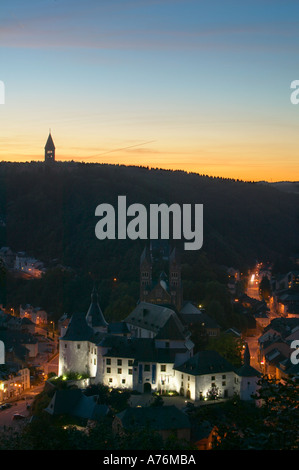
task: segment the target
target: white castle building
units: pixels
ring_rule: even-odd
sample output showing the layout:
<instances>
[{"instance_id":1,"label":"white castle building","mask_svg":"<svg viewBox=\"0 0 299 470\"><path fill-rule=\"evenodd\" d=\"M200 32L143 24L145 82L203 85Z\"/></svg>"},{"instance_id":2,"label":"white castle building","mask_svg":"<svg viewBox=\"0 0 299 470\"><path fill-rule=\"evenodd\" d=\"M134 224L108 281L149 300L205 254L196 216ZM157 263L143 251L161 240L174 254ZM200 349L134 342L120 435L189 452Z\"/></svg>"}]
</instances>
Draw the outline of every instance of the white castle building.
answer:
<instances>
[{"instance_id":1,"label":"white castle building","mask_svg":"<svg viewBox=\"0 0 299 470\"><path fill-rule=\"evenodd\" d=\"M107 324L99 305L97 292L94 288L91 297L91 304L86 314L73 314L64 335L60 338L59 351L59 377L72 371L89 378L89 383L101 383L110 387L134 390L140 392L175 391L191 400L204 399L214 393L219 397L228 398L241 393L243 399L250 399L250 395L255 392L259 373L250 367L250 355L246 360L247 367L240 369L240 373L226 360L214 351L201 351L193 356L193 344L190 338L190 334L176 312L168 307L141 301L123 322ZM250 394L245 391L250 382ZM246 371L250 371L250 380Z\"/></svg>"}]
</instances>

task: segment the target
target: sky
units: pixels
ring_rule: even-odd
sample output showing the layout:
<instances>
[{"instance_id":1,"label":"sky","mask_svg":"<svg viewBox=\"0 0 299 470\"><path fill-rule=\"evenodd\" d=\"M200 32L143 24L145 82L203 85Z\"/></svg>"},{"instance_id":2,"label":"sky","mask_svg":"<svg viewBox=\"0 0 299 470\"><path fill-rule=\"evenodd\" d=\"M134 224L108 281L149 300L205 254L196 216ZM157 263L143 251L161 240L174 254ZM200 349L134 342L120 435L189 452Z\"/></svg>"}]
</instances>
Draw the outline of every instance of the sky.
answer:
<instances>
[{"instance_id":1,"label":"sky","mask_svg":"<svg viewBox=\"0 0 299 470\"><path fill-rule=\"evenodd\" d=\"M0 17L0 80L5 88L0 106L0 161L43 161L44 148L50 129L56 148L56 161L78 161L147 166L156 168L177 169L209 175L253 181L299 181L298 135L299 119L299 106L291 103L291 82L299 79L299 1L292 0L51 0L1 0Z\"/></svg>"}]
</instances>

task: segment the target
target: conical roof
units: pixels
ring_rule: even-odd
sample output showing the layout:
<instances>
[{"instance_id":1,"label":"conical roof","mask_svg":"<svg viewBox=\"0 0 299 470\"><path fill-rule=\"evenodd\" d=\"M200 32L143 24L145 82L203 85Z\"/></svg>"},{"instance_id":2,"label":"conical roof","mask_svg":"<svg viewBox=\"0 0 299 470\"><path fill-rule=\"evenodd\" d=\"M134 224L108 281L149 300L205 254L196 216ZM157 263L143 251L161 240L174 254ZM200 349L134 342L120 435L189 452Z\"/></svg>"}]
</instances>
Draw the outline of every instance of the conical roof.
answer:
<instances>
[{"instance_id":1,"label":"conical roof","mask_svg":"<svg viewBox=\"0 0 299 470\"><path fill-rule=\"evenodd\" d=\"M244 353L244 364L236 371L239 376L244 377L257 377L261 376L260 372L258 371L250 365L250 353L249 348L247 342L246 345Z\"/></svg>"},{"instance_id":2,"label":"conical roof","mask_svg":"<svg viewBox=\"0 0 299 470\"><path fill-rule=\"evenodd\" d=\"M63 340L76 341L92 341L94 334L92 329L87 325L84 313L78 313L73 314L70 321L65 334L62 338Z\"/></svg>"},{"instance_id":3,"label":"conical roof","mask_svg":"<svg viewBox=\"0 0 299 470\"><path fill-rule=\"evenodd\" d=\"M55 146L50 132L45 146L45 150L55 150Z\"/></svg>"},{"instance_id":4,"label":"conical roof","mask_svg":"<svg viewBox=\"0 0 299 470\"><path fill-rule=\"evenodd\" d=\"M89 326L93 328L98 327L104 327L104 328L108 326L108 324L105 319L99 304L98 299L98 294L96 289L94 285L94 287L91 296L91 302L90 306L86 315L86 321Z\"/></svg>"}]
</instances>

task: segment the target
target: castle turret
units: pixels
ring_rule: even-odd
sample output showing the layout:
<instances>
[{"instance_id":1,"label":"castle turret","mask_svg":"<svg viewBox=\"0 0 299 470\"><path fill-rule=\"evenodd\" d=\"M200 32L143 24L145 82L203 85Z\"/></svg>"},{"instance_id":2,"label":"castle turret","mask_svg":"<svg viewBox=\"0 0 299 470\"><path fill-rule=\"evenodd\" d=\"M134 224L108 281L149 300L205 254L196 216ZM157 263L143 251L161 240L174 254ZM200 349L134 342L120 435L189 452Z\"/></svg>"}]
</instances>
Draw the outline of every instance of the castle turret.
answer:
<instances>
[{"instance_id":1,"label":"castle turret","mask_svg":"<svg viewBox=\"0 0 299 470\"><path fill-rule=\"evenodd\" d=\"M99 304L98 298L98 294L96 289L94 285L94 287L91 296L91 302L90 306L86 315L86 321L87 323L94 331L105 332L107 331L108 324L105 319Z\"/></svg>"},{"instance_id":2,"label":"castle turret","mask_svg":"<svg viewBox=\"0 0 299 470\"><path fill-rule=\"evenodd\" d=\"M241 400L252 400L252 397L256 394L259 387L258 383L261 373L254 368L250 364L250 353L249 348L247 342L246 344L243 360L244 364L236 372L240 378L240 396Z\"/></svg>"}]
</instances>

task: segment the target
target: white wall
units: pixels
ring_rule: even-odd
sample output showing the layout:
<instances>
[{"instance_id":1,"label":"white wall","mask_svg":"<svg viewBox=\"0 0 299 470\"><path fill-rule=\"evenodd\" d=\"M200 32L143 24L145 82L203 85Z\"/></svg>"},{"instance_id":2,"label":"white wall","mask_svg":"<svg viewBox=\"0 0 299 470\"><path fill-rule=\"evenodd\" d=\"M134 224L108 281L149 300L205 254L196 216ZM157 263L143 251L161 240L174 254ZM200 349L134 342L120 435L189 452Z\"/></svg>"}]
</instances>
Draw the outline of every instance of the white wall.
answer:
<instances>
[{"instance_id":1,"label":"white wall","mask_svg":"<svg viewBox=\"0 0 299 470\"><path fill-rule=\"evenodd\" d=\"M0 364L5 364L5 347L4 342L0 340Z\"/></svg>"},{"instance_id":2,"label":"white wall","mask_svg":"<svg viewBox=\"0 0 299 470\"><path fill-rule=\"evenodd\" d=\"M87 374L91 377L95 377L97 369L97 349L96 345L87 341L68 341L61 339L59 343L59 376L67 373L71 371L76 372L82 374Z\"/></svg>"}]
</instances>

